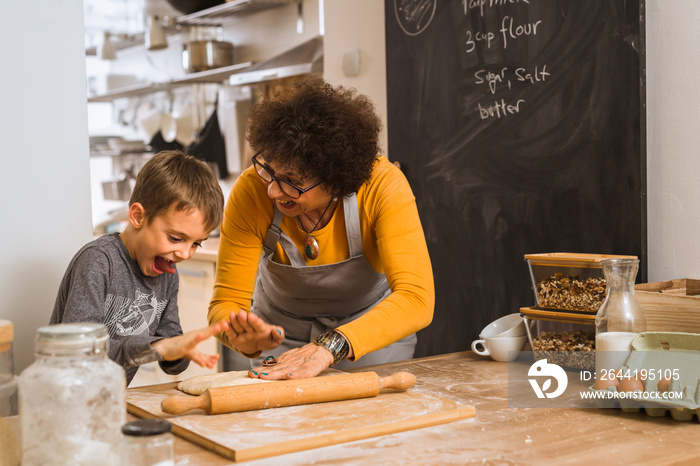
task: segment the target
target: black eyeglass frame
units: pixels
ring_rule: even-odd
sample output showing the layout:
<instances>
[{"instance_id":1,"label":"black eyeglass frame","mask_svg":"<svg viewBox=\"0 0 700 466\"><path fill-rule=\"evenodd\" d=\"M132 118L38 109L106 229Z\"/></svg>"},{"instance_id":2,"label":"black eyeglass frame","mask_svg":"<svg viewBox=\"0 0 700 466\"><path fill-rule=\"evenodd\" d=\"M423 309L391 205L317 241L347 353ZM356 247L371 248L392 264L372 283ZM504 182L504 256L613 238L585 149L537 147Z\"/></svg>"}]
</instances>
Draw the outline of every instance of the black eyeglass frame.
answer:
<instances>
[{"instance_id":1,"label":"black eyeglass frame","mask_svg":"<svg viewBox=\"0 0 700 466\"><path fill-rule=\"evenodd\" d=\"M270 184L274 181L276 181L282 191L292 199L298 199L303 194L322 183L323 180L320 180L306 188L301 188L284 179L277 178L272 170L264 164L260 163L257 159L261 152L257 152L251 159L252 162L256 169L256 171L263 181ZM281 183L283 183L296 190L298 193L297 198L287 192L283 187ZM269 181L263 177L258 167L265 171L271 178Z\"/></svg>"}]
</instances>

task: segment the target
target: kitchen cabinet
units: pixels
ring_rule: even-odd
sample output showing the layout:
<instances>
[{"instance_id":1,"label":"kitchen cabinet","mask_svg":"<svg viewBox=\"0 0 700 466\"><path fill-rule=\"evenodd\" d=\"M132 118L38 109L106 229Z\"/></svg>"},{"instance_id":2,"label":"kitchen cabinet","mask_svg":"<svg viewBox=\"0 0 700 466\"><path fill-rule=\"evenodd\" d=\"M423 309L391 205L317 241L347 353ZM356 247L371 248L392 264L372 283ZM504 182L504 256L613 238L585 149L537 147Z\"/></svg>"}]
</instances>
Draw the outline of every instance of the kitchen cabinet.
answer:
<instances>
[{"instance_id":1,"label":"kitchen cabinet","mask_svg":"<svg viewBox=\"0 0 700 466\"><path fill-rule=\"evenodd\" d=\"M210 255L202 254L199 258L196 256L189 260L177 265L179 276L179 287L178 302L181 325L184 331L194 330L207 326L207 310L213 291L215 272L215 264ZM212 369L203 368L194 363L190 363L189 368L179 375L169 375L164 373L156 362L141 366L129 387L173 382L200 375L210 374L218 372L221 365L221 360L217 365ZM208 354L221 354L220 343L214 338L209 338L199 344L197 348L201 351Z\"/></svg>"}]
</instances>

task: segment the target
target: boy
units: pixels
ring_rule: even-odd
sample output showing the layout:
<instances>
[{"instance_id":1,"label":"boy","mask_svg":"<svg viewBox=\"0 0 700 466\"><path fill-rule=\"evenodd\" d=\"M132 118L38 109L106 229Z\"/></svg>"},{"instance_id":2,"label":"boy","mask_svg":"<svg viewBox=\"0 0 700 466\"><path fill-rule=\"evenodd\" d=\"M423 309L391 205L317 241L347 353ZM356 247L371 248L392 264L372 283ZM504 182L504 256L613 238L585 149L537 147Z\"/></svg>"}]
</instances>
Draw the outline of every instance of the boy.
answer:
<instances>
[{"instance_id":1,"label":"boy","mask_svg":"<svg viewBox=\"0 0 700 466\"><path fill-rule=\"evenodd\" d=\"M128 224L123 232L105 235L85 245L72 259L60 285L50 324L73 322L100 322L107 326L110 338L109 357L125 368L128 386L141 364L156 361L167 374L178 374L185 370L191 360L203 367L214 367L219 355L205 355L195 348L199 342L229 328L227 322L220 322L206 328L182 334L177 307L178 275L175 263L191 258L197 248L222 221L224 201L222 191L212 171L201 161L177 151L166 151L153 156L139 172L129 203Z\"/></svg>"}]
</instances>

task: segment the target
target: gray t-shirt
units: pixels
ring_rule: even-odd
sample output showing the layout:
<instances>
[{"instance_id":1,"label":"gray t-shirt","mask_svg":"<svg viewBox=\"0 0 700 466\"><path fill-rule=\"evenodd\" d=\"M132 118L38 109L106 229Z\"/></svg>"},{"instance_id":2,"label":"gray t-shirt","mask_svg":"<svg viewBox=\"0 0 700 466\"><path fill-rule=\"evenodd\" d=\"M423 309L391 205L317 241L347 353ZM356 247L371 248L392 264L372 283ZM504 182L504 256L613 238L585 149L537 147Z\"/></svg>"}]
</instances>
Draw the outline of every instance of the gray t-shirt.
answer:
<instances>
[{"instance_id":1,"label":"gray t-shirt","mask_svg":"<svg viewBox=\"0 0 700 466\"><path fill-rule=\"evenodd\" d=\"M81 248L71 261L60 285L54 308L49 324L76 322L98 322L107 326L109 334L109 358L124 367L128 385L137 371L139 365L160 359L155 351L151 351L150 344L155 341L182 334L177 305L178 273L149 277L142 273L137 263L130 256L118 233L100 237ZM159 361L160 366L167 374L179 374L187 368L190 360L180 359L173 361Z\"/></svg>"}]
</instances>

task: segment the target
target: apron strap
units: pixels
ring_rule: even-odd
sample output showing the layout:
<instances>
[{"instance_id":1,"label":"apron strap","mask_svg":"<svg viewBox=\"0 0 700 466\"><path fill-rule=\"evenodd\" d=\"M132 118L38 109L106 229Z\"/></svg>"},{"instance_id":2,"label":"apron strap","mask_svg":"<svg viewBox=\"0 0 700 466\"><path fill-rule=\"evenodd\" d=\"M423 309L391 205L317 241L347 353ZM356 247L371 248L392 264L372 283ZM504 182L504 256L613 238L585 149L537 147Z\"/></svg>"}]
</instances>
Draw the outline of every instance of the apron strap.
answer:
<instances>
[{"instance_id":1,"label":"apron strap","mask_svg":"<svg viewBox=\"0 0 700 466\"><path fill-rule=\"evenodd\" d=\"M350 257L362 256L363 252L362 240L360 228L359 213L356 192L351 195L343 198L343 204L345 219L345 224Z\"/></svg>"},{"instance_id":2,"label":"apron strap","mask_svg":"<svg viewBox=\"0 0 700 466\"><path fill-rule=\"evenodd\" d=\"M275 211L272 224L270 226L266 235L263 247L268 256L274 253L276 246L278 242L282 245L283 249L288 256L292 266L297 267L303 267L306 265L304 260L298 250L289 236L281 230L280 226L284 215L275 207Z\"/></svg>"},{"instance_id":3,"label":"apron strap","mask_svg":"<svg viewBox=\"0 0 700 466\"><path fill-rule=\"evenodd\" d=\"M269 228L267 232L263 246L265 251L267 255L274 253L274 251L281 235L283 233L280 227L281 222L283 218L283 214L274 206L274 215L272 223Z\"/></svg>"},{"instance_id":4,"label":"apron strap","mask_svg":"<svg viewBox=\"0 0 700 466\"><path fill-rule=\"evenodd\" d=\"M291 265L295 267L304 267L306 264L298 249L289 236L281 230L280 226L284 215L274 206L275 210L273 220L267 232L263 246L265 251L268 256L274 253L276 246L278 242L282 245L283 249L289 258ZM359 212L356 193L343 198L343 204L345 219L345 224L350 257L355 257L363 255L363 250L359 218Z\"/></svg>"}]
</instances>

